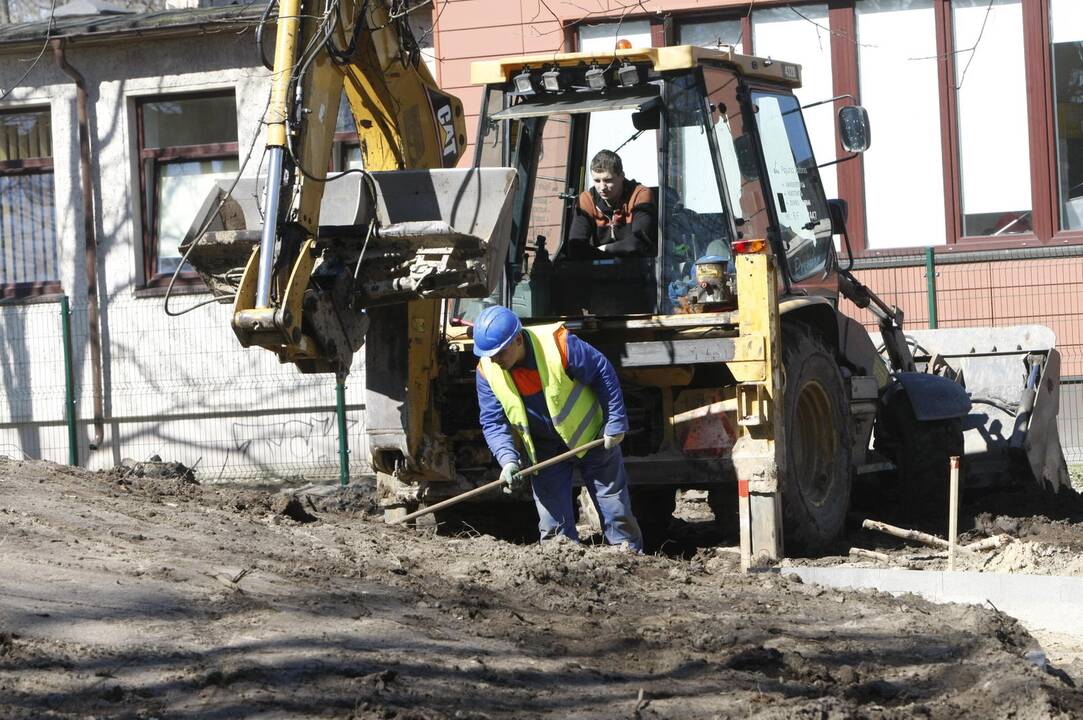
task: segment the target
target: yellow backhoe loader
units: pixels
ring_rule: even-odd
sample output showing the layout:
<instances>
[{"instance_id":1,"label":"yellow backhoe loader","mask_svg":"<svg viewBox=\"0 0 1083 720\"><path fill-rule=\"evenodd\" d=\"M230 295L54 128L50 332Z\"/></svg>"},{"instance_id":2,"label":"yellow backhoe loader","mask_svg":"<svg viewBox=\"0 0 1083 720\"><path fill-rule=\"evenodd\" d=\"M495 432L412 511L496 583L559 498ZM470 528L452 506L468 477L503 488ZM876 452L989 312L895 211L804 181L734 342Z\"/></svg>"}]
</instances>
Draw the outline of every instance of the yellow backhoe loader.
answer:
<instances>
[{"instance_id":1,"label":"yellow backhoe loader","mask_svg":"<svg viewBox=\"0 0 1083 720\"><path fill-rule=\"evenodd\" d=\"M496 471L478 427L470 322L486 304L510 306L526 323L560 321L608 355L620 374L632 427L623 444L637 514L647 526L672 512L675 488L704 487L718 512L743 508L747 546L759 557L778 558L785 551L816 552L841 532L855 479L894 467L903 493L923 494L946 484L948 456L965 452L971 485L1022 477L1055 489L1069 485L1056 427L1060 363L1051 331L1039 326L903 334L902 313L885 303L851 274L844 202L826 200L797 97L802 68L786 62L688 46L538 55L475 63L472 79L485 90L473 164L450 170L465 143L461 106L435 88L399 15L407 8L378 1L300 7L299 0L280 0L273 101L267 115L270 168L262 210L221 188L209 197L189 236L190 261L224 300L235 296L233 326L242 344L265 346L304 371L345 373L364 342L365 432L383 503L392 515L441 500L492 478ZM593 151L602 147L622 152L626 173L651 187L658 202L655 251L585 256L569 251L568 233ZM343 82L361 140L366 171L326 178L334 116ZM853 155L867 149L871 132L865 110L836 98L841 143ZM839 310L843 297L876 314L881 332L871 334Z\"/></svg>"}]
</instances>

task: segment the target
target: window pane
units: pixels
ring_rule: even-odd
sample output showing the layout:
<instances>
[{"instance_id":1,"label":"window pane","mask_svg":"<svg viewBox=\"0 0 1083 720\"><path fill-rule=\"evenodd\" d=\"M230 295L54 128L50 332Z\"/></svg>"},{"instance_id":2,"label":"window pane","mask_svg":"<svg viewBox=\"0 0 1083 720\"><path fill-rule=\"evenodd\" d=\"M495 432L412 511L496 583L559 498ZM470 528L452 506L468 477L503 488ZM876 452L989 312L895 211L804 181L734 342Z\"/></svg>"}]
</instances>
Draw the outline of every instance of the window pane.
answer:
<instances>
[{"instance_id":1,"label":"window pane","mask_svg":"<svg viewBox=\"0 0 1083 720\"><path fill-rule=\"evenodd\" d=\"M232 94L227 96L193 98L147 102L143 104L144 148L161 148L175 146L228 143L237 142L237 112Z\"/></svg>"},{"instance_id":2,"label":"window pane","mask_svg":"<svg viewBox=\"0 0 1083 720\"><path fill-rule=\"evenodd\" d=\"M158 239L158 273L172 273L181 261L178 247L190 228L195 210L199 208L214 182L233 178L238 170L238 160L228 159L179 162L158 165L156 204L157 212L156 235Z\"/></svg>"},{"instance_id":3,"label":"window pane","mask_svg":"<svg viewBox=\"0 0 1083 720\"><path fill-rule=\"evenodd\" d=\"M0 162L7 161L51 157L51 132L49 111L41 111L4 114L0 115Z\"/></svg>"},{"instance_id":4,"label":"window pane","mask_svg":"<svg viewBox=\"0 0 1083 720\"><path fill-rule=\"evenodd\" d=\"M864 158L867 247L874 249L944 244L946 239L935 14L932 0L859 0L856 6L860 100L869 111L874 139Z\"/></svg>"},{"instance_id":5,"label":"window pane","mask_svg":"<svg viewBox=\"0 0 1083 720\"><path fill-rule=\"evenodd\" d=\"M57 252L54 218L54 186L52 173L0 176L0 285L54 281L58 279Z\"/></svg>"},{"instance_id":6,"label":"window pane","mask_svg":"<svg viewBox=\"0 0 1083 720\"><path fill-rule=\"evenodd\" d=\"M797 282L824 271L832 246L831 225L823 191L797 100L791 96L753 93L753 101L757 108L756 121L762 139L764 164L780 225L781 236L792 278Z\"/></svg>"},{"instance_id":7,"label":"window pane","mask_svg":"<svg viewBox=\"0 0 1083 720\"><path fill-rule=\"evenodd\" d=\"M1026 87L1021 0L954 0L952 4L955 34L958 111L963 234L967 236L1013 234L1033 231Z\"/></svg>"},{"instance_id":8,"label":"window pane","mask_svg":"<svg viewBox=\"0 0 1083 720\"><path fill-rule=\"evenodd\" d=\"M531 210L526 238L527 246L533 248L539 236L545 237L545 249L551 254L557 251L561 242L566 203L560 195L567 190L568 158L572 117L568 114L558 113L550 116L546 119L541 139Z\"/></svg>"},{"instance_id":9,"label":"window pane","mask_svg":"<svg viewBox=\"0 0 1083 720\"><path fill-rule=\"evenodd\" d=\"M1052 0L1051 9L1052 48L1057 157L1062 229L1083 229L1083 4L1076 0Z\"/></svg>"},{"instance_id":10,"label":"window pane","mask_svg":"<svg viewBox=\"0 0 1083 720\"><path fill-rule=\"evenodd\" d=\"M803 105L828 99L834 96L831 59L831 41L827 5L803 5L796 9L788 7L754 11L752 15L754 54L801 64L803 86L795 93ZM832 103L828 103L811 109L805 119L816 156L821 163L836 159L835 129L835 116ZM822 180L828 197L837 197L837 180L835 167L831 166L823 169Z\"/></svg>"},{"instance_id":11,"label":"window pane","mask_svg":"<svg viewBox=\"0 0 1083 720\"><path fill-rule=\"evenodd\" d=\"M766 238L768 234L769 220L760 174L755 141L750 131L746 131L745 120L741 102L738 98L738 81L733 73L714 68L704 68L704 77L709 101L713 109L712 120L729 198L729 206L739 220L739 238Z\"/></svg>"},{"instance_id":12,"label":"window pane","mask_svg":"<svg viewBox=\"0 0 1083 720\"><path fill-rule=\"evenodd\" d=\"M344 91L341 96L340 103L337 115L335 133L356 133L357 127L351 112L347 97Z\"/></svg>"},{"instance_id":13,"label":"window pane","mask_svg":"<svg viewBox=\"0 0 1083 720\"><path fill-rule=\"evenodd\" d=\"M679 39L680 44L687 44L710 48L714 48L724 45L735 46L739 52L742 42L740 20L710 20L682 22L678 27Z\"/></svg>"},{"instance_id":14,"label":"window pane","mask_svg":"<svg viewBox=\"0 0 1083 720\"><path fill-rule=\"evenodd\" d=\"M621 39L627 39L633 47L651 47L650 21L644 20L626 22L613 22L579 26L579 51L610 51L614 49L617 41Z\"/></svg>"},{"instance_id":15,"label":"window pane","mask_svg":"<svg viewBox=\"0 0 1083 720\"><path fill-rule=\"evenodd\" d=\"M345 169L351 170L356 169L364 169L363 160L361 154L360 147L356 146L351 146L346 149L346 158Z\"/></svg>"},{"instance_id":16,"label":"window pane","mask_svg":"<svg viewBox=\"0 0 1083 720\"><path fill-rule=\"evenodd\" d=\"M687 305L688 290L695 284L695 261L712 255L729 259L731 242L710 147L702 97L696 76L686 75L672 80L667 89L666 103L667 131L667 148L663 204L664 268L663 279L666 289L668 312L676 312Z\"/></svg>"}]
</instances>

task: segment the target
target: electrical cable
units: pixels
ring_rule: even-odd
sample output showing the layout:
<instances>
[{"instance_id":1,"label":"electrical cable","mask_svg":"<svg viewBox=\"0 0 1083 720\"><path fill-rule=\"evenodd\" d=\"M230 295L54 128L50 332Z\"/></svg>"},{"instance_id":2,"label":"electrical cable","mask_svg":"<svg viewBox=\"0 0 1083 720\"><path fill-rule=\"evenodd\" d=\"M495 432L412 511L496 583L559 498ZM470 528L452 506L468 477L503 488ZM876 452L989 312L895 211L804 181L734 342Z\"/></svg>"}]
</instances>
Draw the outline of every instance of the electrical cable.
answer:
<instances>
[{"instance_id":1,"label":"electrical cable","mask_svg":"<svg viewBox=\"0 0 1083 720\"><path fill-rule=\"evenodd\" d=\"M257 53L263 66L269 70L274 71L273 62L269 64L267 60L263 45L263 31L266 26L273 7L277 4L277 0L268 0L267 4L261 16L259 23L256 28L255 35L255 41L257 49Z\"/></svg>"}]
</instances>

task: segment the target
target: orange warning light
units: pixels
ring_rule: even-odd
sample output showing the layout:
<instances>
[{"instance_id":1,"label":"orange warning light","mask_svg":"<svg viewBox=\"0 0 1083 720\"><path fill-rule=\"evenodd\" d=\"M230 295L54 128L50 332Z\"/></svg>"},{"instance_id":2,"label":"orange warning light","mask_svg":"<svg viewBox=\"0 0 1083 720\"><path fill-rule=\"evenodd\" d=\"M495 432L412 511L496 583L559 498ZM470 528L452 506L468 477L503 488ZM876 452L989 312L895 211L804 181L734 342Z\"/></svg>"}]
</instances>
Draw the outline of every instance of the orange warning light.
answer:
<instances>
[{"instance_id":1,"label":"orange warning light","mask_svg":"<svg viewBox=\"0 0 1083 720\"><path fill-rule=\"evenodd\" d=\"M621 50L631 49L633 44L627 39L619 39L616 44L616 49Z\"/></svg>"}]
</instances>

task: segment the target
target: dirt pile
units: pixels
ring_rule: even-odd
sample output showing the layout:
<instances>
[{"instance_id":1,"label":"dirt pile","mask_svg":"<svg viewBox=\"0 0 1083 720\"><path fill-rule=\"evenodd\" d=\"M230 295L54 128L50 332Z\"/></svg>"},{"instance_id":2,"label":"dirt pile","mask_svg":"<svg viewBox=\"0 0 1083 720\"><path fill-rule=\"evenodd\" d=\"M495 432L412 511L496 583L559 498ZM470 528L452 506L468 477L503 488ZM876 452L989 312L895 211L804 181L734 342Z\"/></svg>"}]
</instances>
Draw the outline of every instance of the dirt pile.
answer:
<instances>
[{"instance_id":1,"label":"dirt pile","mask_svg":"<svg viewBox=\"0 0 1083 720\"><path fill-rule=\"evenodd\" d=\"M374 515L365 487L307 489L295 495L202 485L174 478L84 472L50 464L0 461L0 548L5 579L0 591L0 716L7 718L335 717L350 718L866 718L1066 718L1083 716L1083 698L1063 672L1027 660L1036 643L1013 619L991 610L929 603L872 592L846 593L794 582L774 574L740 575L734 553L706 547L685 557L641 556L610 547L563 542L519 545L471 532L454 536L383 525Z\"/></svg>"}]
</instances>

